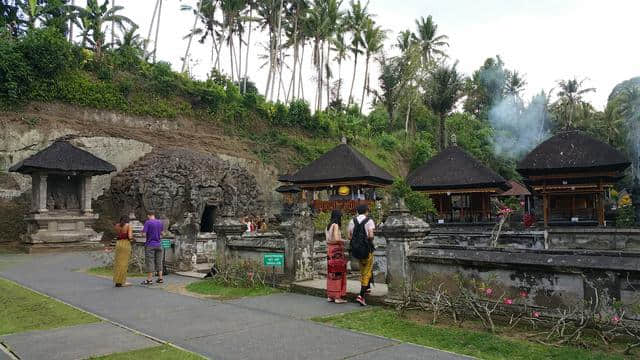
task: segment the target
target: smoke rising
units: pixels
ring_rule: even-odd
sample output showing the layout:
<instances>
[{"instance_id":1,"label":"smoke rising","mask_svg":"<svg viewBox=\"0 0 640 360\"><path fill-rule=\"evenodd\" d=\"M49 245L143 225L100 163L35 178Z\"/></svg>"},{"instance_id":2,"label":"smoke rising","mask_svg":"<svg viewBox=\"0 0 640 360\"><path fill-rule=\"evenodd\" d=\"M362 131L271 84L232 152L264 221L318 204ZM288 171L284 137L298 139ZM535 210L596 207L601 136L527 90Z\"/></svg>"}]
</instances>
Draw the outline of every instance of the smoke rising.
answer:
<instances>
[{"instance_id":1,"label":"smoke rising","mask_svg":"<svg viewBox=\"0 0 640 360\"><path fill-rule=\"evenodd\" d=\"M542 92L534 97L526 107L518 96L508 96L502 99L492 106L488 115L489 120L494 130L492 141L494 152L496 155L512 159L519 159L548 137L550 134L548 128L549 115L547 109L547 96Z\"/></svg>"}]
</instances>

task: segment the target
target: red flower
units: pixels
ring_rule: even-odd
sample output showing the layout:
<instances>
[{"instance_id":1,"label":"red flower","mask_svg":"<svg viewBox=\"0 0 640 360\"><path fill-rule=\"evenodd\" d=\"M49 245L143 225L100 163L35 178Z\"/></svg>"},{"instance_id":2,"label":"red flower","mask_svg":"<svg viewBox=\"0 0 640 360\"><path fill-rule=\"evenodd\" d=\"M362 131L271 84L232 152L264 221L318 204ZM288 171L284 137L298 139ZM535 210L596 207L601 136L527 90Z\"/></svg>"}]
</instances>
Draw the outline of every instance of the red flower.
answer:
<instances>
[{"instance_id":1,"label":"red flower","mask_svg":"<svg viewBox=\"0 0 640 360\"><path fill-rule=\"evenodd\" d=\"M525 291L523 290L519 292L520 297L522 298L526 298L528 297L528 293Z\"/></svg>"},{"instance_id":2,"label":"red flower","mask_svg":"<svg viewBox=\"0 0 640 360\"><path fill-rule=\"evenodd\" d=\"M621 322L621 318L618 315L614 315L611 321L613 325L617 325Z\"/></svg>"},{"instance_id":3,"label":"red flower","mask_svg":"<svg viewBox=\"0 0 640 360\"><path fill-rule=\"evenodd\" d=\"M540 312L536 311L535 310L532 314L533 317L535 318L539 318L541 314Z\"/></svg>"},{"instance_id":4,"label":"red flower","mask_svg":"<svg viewBox=\"0 0 640 360\"><path fill-rule=\"evenodd\" d=\"M514 303L513 299L507 298L505 298L503 302L504 302L505 305L512 305Z\"/></svg>"},{"instance_id":5,"label":"red flower","mask_svg":"<svg viewBox=\"0 0 640 360\"><path fill-rule=\"evenodd\" d=\"M494 291L492 290L494 289L488 288L485 290L485 294L490 297L491 296L492 296Z\"/></svg>"}]
</instances>

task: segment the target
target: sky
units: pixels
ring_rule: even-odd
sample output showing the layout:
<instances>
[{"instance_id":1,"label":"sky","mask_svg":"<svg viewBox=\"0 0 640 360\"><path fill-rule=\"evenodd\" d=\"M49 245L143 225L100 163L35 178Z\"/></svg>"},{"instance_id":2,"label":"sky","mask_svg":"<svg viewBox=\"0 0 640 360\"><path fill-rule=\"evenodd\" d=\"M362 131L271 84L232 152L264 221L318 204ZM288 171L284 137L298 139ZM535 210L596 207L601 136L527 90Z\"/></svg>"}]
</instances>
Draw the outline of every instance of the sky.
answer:
<instances>
[{"instance_id":1,"label":"sky","mask_svg":"<svg viewBox=\"0 0 640 360\"><path fill-rule=\"evenodd\" d=\"M595 92L584 97L598 109L602 110L613 87L618 83L640 74L640 48L638 41L640 29L637 24L637 17L640 12L640 0L449 0L445 1L427 0L371 0L369 6L370 13L376 14L374 20L389 32L385 50L388 55L398 54L393 45L399 32L406 29L415 31L415 19L432 15L437 24L439 33L448 35L450 46L447 50L450 62L458 61L458 69L468 76L481 66L486 58L500 54L507 68L516 70L525 75L527 86L523 96L527 99L542 90L548 91L554 88L558 80L571 78L586 79L585 86L597 88ZM164 0L162 11L157 58L171 63L174 70L180 70L187 42L183 38L193 26L193 14L179 9L182 4L196 5L196 0ZM130 18L140 26L140 33L147 37L155 0L114 0L125 8L122 13ZM264 61L258 57L265 53L261 45L267 37L257 35L254 30L249 63L249 77L262 93L266 84L267 70L258 68ZM194 78L205 79L211 68L211 42L201 44L195 41L192 46L190 69ZM308 101L313 102L314 83L311 69L308 64L304 74L305 94ZM364 67L362 63L356 70L356 83L354 91L359 101L364 77ZM343 78L351 79L353 63L344 63L342 73ZM378 71L378 64L371 64L371 83L376 82ZM222 64L227 65L229 61L227 54L222 53Z\"/></svg>"}]
</instances>

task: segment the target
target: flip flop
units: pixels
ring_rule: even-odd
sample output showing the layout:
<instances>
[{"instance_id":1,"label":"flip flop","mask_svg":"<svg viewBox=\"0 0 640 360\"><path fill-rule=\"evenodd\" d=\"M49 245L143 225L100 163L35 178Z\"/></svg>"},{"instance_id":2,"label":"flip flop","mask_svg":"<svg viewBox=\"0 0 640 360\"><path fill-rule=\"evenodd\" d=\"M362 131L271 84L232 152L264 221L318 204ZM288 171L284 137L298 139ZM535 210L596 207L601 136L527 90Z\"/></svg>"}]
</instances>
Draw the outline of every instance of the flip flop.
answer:
<instances>
[{"instance_id":1,"label":"flip flop","mask_svg":"<svg viewBox=\"0 0 640 360\"><path fill-rule=\"evenodd\" d=\"M156 282L157 283L159 284L164 283L163 279L157 279Z\"/></svg>"},{"instance_id":2,"label":"flip flop","mask_svg":"<svg viewBox=\"0 0 640 360\"><path fill-rule=\"evenodd\" d=\"M152 285L153 283L153 281L145 280L140 284L143 285Z\"/></svg>"}]
</instances>

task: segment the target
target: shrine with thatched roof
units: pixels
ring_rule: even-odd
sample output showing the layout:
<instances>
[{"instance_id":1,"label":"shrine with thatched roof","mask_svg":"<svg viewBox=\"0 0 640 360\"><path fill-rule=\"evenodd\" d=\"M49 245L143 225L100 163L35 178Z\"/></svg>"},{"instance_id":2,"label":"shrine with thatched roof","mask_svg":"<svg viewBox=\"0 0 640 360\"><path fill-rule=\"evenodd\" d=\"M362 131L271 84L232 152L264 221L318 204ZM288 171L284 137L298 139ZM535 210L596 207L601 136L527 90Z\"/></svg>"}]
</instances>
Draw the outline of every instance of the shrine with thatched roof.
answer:
<instances>
[{"instance_id":1,"label":"shrine with thatched roof","mask_svg":"<svg viewBox=\"0 0 640 360\"><path fill-rule=\"evenodd\" d=\"M538 195L542 197L542 212L545 226L554 225L605 225L604 210L604 202L605 192L624 176L624 172L631 163L622 153L611 146L579 131L566 131L552 137L539 145L523 158L518 165L517 170L525 179L525 183Z\"/></svg>"},{"instance_id":2,"label":"shrine with thatched roof","mask_svg":"<svg viewBox=\"0 0 640 360\"><path fill-rule=\"evenodd\" d=\"M89 249L99 247L97 235L91 226L99 216L92 211L92 177L117 171L113 165L63 140L59 140L36 154L12 166L9 171L30 175L32 179L32 204L30 213L25 218L28 224L28 233L23 240L28 251L62 249Z\"/></svg>"},{"instance_id":3,"label":"shrine with thatched roof","mask_svg":"<svg viewBox=\"0 0 640 360\"><path fill-rule=\"evenodd\" d=\"M393 178L388 172L377 165L350 145L343 138L343 142L294 174L281 177L280 180L303 191L303 197L315 211L329 211L335 209L341 209L347 212L353 212L359 204L372 204L378 198L374 189L385 187L393 183ZM324 198L320 192L326 192Z\"/></svg>"},{"instance_id":4,"label":"shrine with thatched roof","mask_svg":"<svg viewBox=\"0 0 640 360\"><path fill-rule=\"evenodd\" d=\"M433 201L437 212L437 223L480 223L493 221L493 214L491 206L490 196L510 189L507 181L501 176L481 163L459 147L455 144L445 149L408 175L407 182L414 190L427 193Z\"/></svg>"}]
</instances>

